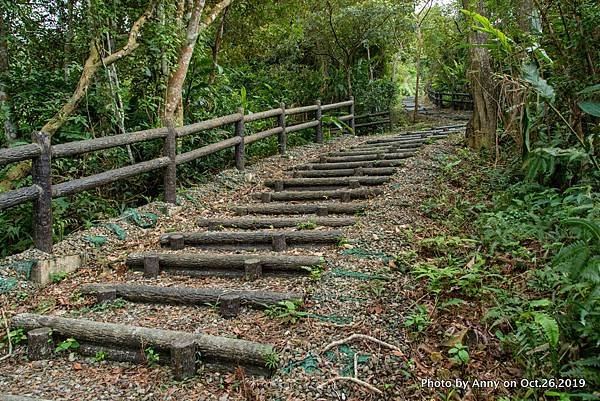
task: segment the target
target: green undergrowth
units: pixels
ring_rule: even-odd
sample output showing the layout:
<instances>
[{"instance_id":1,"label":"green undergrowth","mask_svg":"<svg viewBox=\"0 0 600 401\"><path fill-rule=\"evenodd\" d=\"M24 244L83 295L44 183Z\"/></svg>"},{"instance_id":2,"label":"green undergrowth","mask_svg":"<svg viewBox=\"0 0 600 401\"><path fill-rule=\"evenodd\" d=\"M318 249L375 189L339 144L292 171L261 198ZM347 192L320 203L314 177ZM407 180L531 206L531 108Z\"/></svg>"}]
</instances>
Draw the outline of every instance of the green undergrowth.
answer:
<instances>
[{"instance_id":1,"label":"green undergrowth","mask_svg":"<svg viewBox=\"0 0 600 401\"><path fill-rule=\"evenodd\" d=\"M404 267L415 280L423 285L436 308L433 314L417 303L408 313L407 328L418 334L431 324L432 315L451 317L454 309L469 305L482 305L481 322L500 344L502 354L521 369L522 377L585 379L586 385L582 388L527 388L511 390L521 399L597 399L600 394L600 194L597 183L581 183L561 188L556 188L525 179L507 166L495 167L484 158L460 148L454 155L439 157L441 171L435 183L436 189L421 204L420 212L438 227L421 236L414 250L396 256L396 264Z\"/></svg>"}]
</instances>

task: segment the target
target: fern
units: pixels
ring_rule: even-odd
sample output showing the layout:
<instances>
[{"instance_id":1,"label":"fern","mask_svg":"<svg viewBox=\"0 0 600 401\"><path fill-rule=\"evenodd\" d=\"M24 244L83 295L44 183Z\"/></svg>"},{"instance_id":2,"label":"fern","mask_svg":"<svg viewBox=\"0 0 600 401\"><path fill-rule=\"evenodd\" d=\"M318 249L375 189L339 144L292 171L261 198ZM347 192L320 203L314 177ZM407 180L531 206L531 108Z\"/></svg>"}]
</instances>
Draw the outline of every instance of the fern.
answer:
<instances>
[{"instance_id":1,"label":"fern","mask_svg":"<svg viewBox=\"0 0 600 401\"><path fill-rule=\"evenodd\" d=\"M552 317L547 314L543 313L536 312L532 315L534 316L534 321L542 328L544 336L547 340L549 344L552 348L556 348L558 346L559 334L559 329L557 321Z\"/></svg>"},{"instance_id":2,"label":"fern","mask_svg":"<svg viewBox=\"0 0 600 401\"><path fill-rule=\"evenodd\" d=\"M564 221L563 224L570 226L578 227L588 232L592 235L595 245L600 245L600 225L590 219L572 218Z\"/></svg>"},{"instance_id":3,"label":"fern","mask_svg":"<svg viewBox=\"0 0 600 401\"><path fill-rule=\"evenodd\" d=\"M563 247L556 257L554 258L553 263L559 270L568 273L574 281L577 279L589 260L591 250L588 244L584 240L579 240L567 246Z\"/></svg>"},{"instance_id":4,"label":"fern","mask_svg":"<svg viewBox=\"0 0 600 401\"><path fill-rule=\"evenodd\" d=\"M566 365L561 372L562 376L578 379L585 379L589 387L590 386L600 386L600 355L581 359L572 362Z\"/></svg>"}]
</instances>

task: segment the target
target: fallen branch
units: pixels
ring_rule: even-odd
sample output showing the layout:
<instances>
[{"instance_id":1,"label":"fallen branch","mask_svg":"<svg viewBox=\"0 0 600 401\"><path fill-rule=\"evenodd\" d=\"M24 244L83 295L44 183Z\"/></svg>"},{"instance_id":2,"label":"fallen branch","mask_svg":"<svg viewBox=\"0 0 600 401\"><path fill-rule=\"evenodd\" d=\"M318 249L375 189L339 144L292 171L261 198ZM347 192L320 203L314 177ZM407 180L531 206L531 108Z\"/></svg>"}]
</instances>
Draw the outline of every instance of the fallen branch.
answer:
<instances>
[{"instance_id":1,"label":"fallen branch","mask_svg":"<svg viewBox=\"0 0 600 401\"><path fill-rule=\"evenodd\" d=\"M4 325L6 332L9 349L8 354L0 358L0 362L11 357L13 352L13 348L12 343L10 336L10 332L9 325L3 309L2 312L2 316Z\"/></svg>"},{"instance_id":2,"label":"fallen branch","mask_svg":"<svg viewBox=\"0 0 600 401\"><path fill-rule=\"evenodd\" d=\"M341 376L337 376L328 380L328 381L316 387L321 390L325 387L337 381L349 381L364 387L375 393L379 395L383 395L383 392L377 388L366 382L356 378L350 377Z\"/></svg>"},{"instance_id":3,"label":"fallen branch","mask_svg":"<svg viewBox=\"0 0 600 401\"><path fill-rule=\"evenodd\" d=\"M356 339L361 339L370 341L393 350L402 352L398 347L375 338L374 337L362 334L354 334L344 339L335 341L331 343L324 348L322 352L325 352L332 348L352 341Z\"/></svg>"}]
</instances>

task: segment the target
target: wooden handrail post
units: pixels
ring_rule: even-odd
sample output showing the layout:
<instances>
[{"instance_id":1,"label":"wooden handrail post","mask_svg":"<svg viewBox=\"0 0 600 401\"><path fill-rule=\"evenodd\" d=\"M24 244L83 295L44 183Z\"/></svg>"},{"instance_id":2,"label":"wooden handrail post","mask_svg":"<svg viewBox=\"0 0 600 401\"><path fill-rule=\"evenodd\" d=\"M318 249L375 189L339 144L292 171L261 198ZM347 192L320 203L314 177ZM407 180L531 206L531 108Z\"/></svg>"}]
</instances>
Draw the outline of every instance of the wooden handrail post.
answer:
<instances>
[{"instance_id":1,"label":"wooden handrail post","mask_svg":"<svg viewBox=\"0 0 600 401\"><path fill-rule=\"evenodd\" d=\"M316 115L315 118L318 123L318 124L315 129L316 131L316 143L323 143L322 122L322 105L320 100L316 100L316 104L318 108L316 111Z\"/></svg>"},{"instance_id":2,"label":"wooden handrail post","mask_svg":"<svg viewBox=\"0 0 600 401\"><path fill-rule=\"evenodd\" d=\"M52 194L51 171L51 145L50 136L44 132L36 132L33 136L33 143L35 143L41 148L41 154L33 160L32 173L33 182L38 188L39 192L38 196L34 201L34 241L36 248L44 252L51 253L53 245L52 232Z\"/></svg>"},{"instance_id":3,"label":"wooden handrail post","mask_svg":"<svg viewBox=\"0 0 600 401\"><path fill-rule=\"evenodd\" d=\"M355 121L355 115L354 117L355 111L355 105L354 96L350 96L350 101L351 99L352 103L349 108L349 111L351 115L350 126L352 133L352 134L356 134L355 127L356 126Z\"/></svg>"},{"instance_id":4,"label":"wooden handrail post","mask_svg":"<svg viewBox=\"0 0 600 401\"><path fill-rule=\"evenodd\" d=\"M286 154L286 148L287 140L286 127L285 110L286 108L285 103L280 103L281 113L278 117L278 124L283 130L279 133L278 140L278 150L280 154Z\"/></svg>"},{"instance_id":5,"label":"wooden handrail post","mask_svg":"<svg viewBox=\"0 0 600 401\"><path fill-rule=\"evenodd\" d=\"M236 167L239 171L243 171L245 168L245 139L244 137L245 133L244 112L245 112L243 107L237 108L237 113L241 114L241 118L236 122L235 127L235 135L240 138L240 143L235 146L235 159Z\"/></svg>"},{"instance_id":6,"label":"wooden handrail post","mask_svg":"<svg viewBox=\"0 0 600 401\"><path fill-rule=\"evenodd\" d=\"M170 162L165 169L164 176L165 198L165 202L175 204L176 202L176 153L177 155L176 142L177 134L172 120L167 119L166 122L168 133L165 139L164 148L164 155L170 159Z\"/></svg>"},{"instance_id":7,"label":"wooden handrail post","mask_svg":"<svg viewBox=\"0 0 600 401\"><path fill-rule=\"evenodd\" d=\"M389 122L390 130L393 130L393 110L391 106L390 105L389 112Z\"/></svg>"}]
</instances>

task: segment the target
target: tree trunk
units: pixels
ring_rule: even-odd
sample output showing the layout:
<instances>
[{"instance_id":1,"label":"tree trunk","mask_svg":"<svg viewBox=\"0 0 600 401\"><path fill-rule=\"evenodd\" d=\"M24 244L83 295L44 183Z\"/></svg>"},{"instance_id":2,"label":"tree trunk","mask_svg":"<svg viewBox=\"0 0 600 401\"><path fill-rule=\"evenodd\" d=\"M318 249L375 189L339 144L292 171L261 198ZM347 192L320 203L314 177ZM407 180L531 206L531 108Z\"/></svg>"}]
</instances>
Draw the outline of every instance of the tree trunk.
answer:
<instances>
[{"instance_id":1,"label":"tree trunk","mask_svg":"<svg viewBox=\"0 0 600 401\"><path fill-rule=\"evenodd\" d=\"M351 64L348 60L345 66L346 76L347 81L348 95L349 97L353 96L352 77Z\"/></svg>"},{"instance_id":2,"label":"tree trunk","mask_svg":"<svg viewBox=\"0 0 600 401\"><path fill-rule=\"evenodd\" d=\"M67 10L66 32L65 37L63 61L63 69L64 79L67 83L69 76L69 69L70 55L72 48L72 42L74 34L73 27L73 13L74 1L68 1Z\"/></svg>"},{"instance_id":3,"label":"tree trunk","mask_svg":"<svg viewBox=\"0 0 600 401\"><path fill-rule=\"evenodd\" d=\"M218 56L221 46L223 37L226 18L229 8L226 8L223 12L223 16L222 16L220 25L217 31L214 44L212 48L212 69L208 80L208 84L211 85L215 83L218 67Z\"/></svg>"},{"instance_id":4,"label":"tree trunk","mask_svg":"<svg viewBox=\"0 0 600 401\"><path fill-rule=\"evenodd\" d=\"M116 67L114 63L107 67L107 75L110 89L112 96L113 104L115 111L115 115L117 122L117 126L120 134L126 133L125 126L125 120L124 109L121 96L120 95L120 84ZM109 32L106 32L106 42L108 54L113 53L113 41ZM132 152L131 145L126 145L129 159L131 164L135 164L135 160ZM107 26L111 25L110 20Z\"/></svg>"},{"instance_id":5,"label":"tree trunk","mask_svg":"<svg viewBox=\"0 0 600 401\"><path fill-rule=\"evenodd\" d=\"M9 20L6 11L0 11L0 109L4 112L2 117L4 124L5 138L8 144L17 139L17 130L12 117L12 107L9 96L7 86L5 81L6 77L9 72L9 57L8 48Z\"/></svg>"},{"instance_id":6,"label":"tree trunk","mask_svg":"<svg viewBox=\"0 0 600 401\"><path fill-rule=\"evenodd\" d=\"M231 4L232 0L224 0L213 7L208 15L201 21L201 17L205 4L205 0L195 0L193 3L190 16L186 30L185 38L179 53L178 64L176 69L172 74L167 87L165 103L165 108L163 117L165 121L171 121L176 125L182 125L183 121L182 91L199 33L214 22L217 17ZM177 112L177 119L175 117Z\"/></svg>"},{"instance_id":7,"label":"tree trunk","mask_svg":"<svg viewBox=\"0 0 600 401\"><path fill-rule=\"evenodd\" d=\"M482 32L471 30L469 34L469 42L471 46L469 50L469 68L467 72L467 77L470 83L473 100L473 112L466 129L466 141L468 146L475 150L490 150L494 148L498 121L498 109L497 96L498 88L494 80L490 53L488 49L480 46L487 42L487 35ZM477 12L482 15L486 15L483 0L479 0ZM464 9L472 9L470 0L463 0Z\"/></svg>"}]
</instances>

